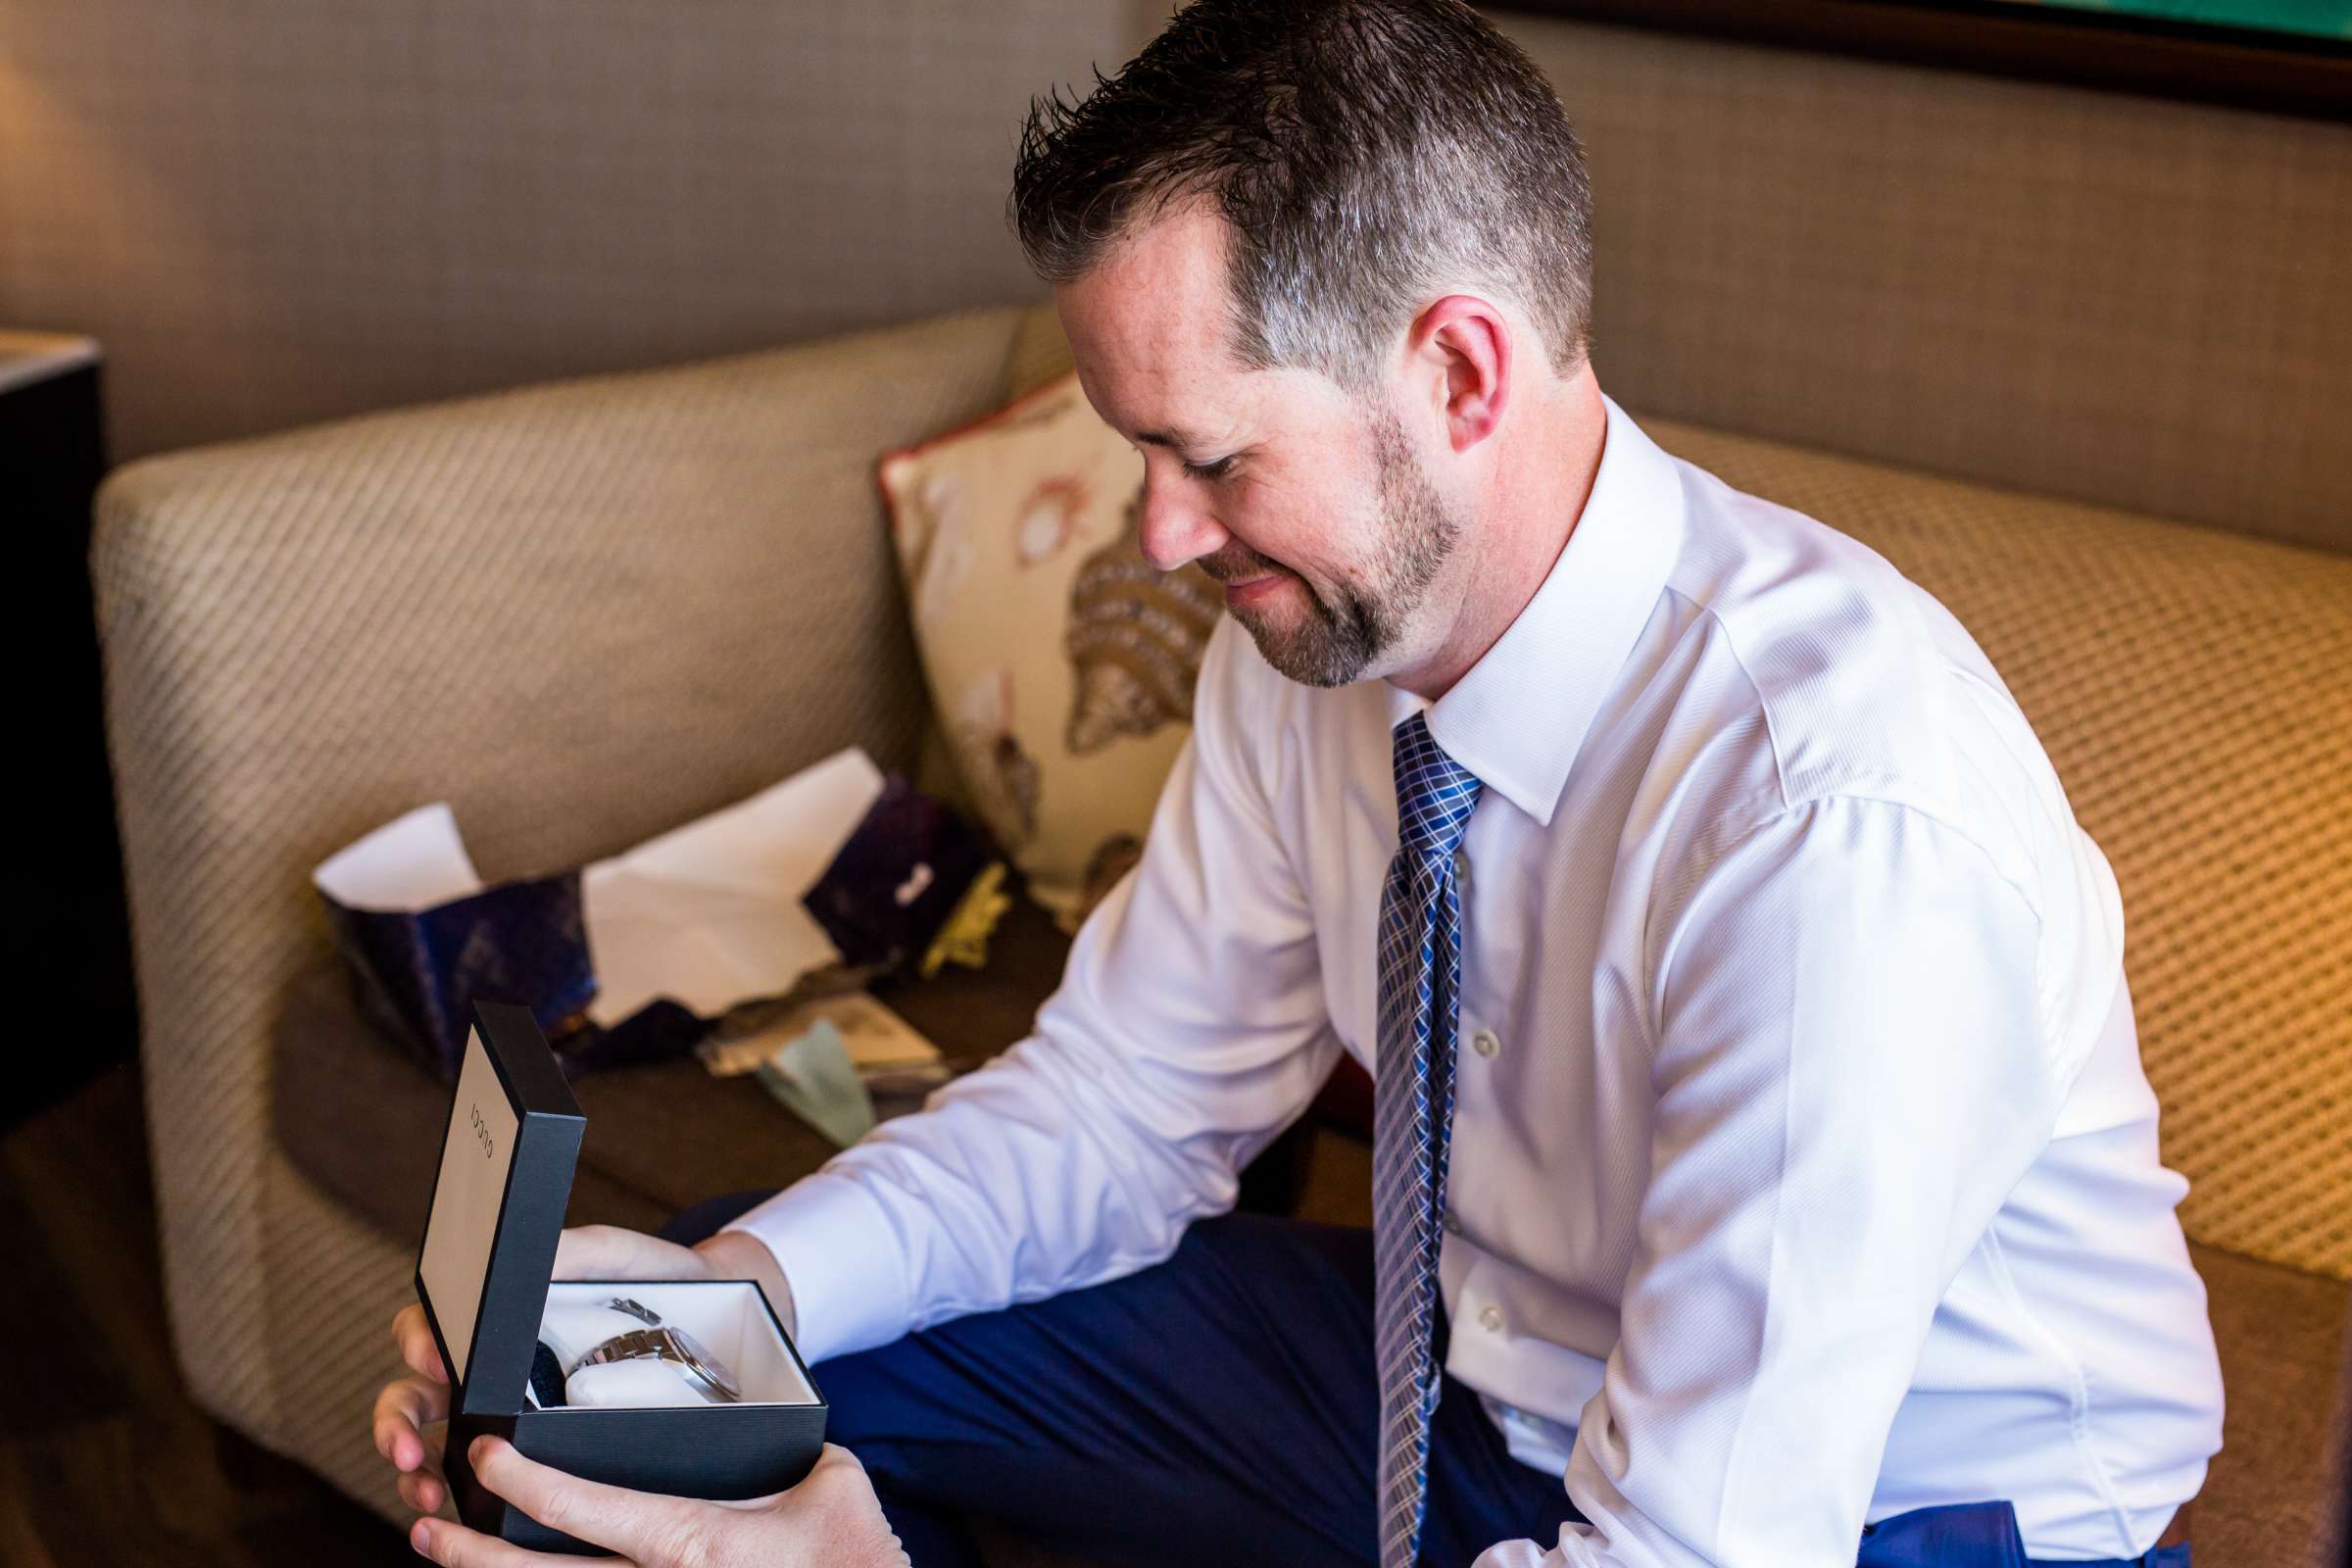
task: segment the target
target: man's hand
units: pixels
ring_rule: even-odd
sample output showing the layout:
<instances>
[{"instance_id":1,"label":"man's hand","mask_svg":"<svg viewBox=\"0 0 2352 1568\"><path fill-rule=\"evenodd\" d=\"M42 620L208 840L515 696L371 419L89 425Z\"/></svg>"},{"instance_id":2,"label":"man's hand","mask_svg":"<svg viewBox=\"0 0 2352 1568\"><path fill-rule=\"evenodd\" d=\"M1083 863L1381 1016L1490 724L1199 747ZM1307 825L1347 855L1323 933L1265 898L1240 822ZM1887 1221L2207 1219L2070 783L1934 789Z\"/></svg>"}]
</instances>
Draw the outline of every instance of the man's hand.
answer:
<instances>
[{"instance_id":1,"label":"man's hand","mask_svg":"<svg viewBox=\"0 0 2352 1568\"><path fill-rule=\"evenodd\" d=\"M790 1288L767 1249L753 1236L723 1232L691 1249L644 1234L605 1225L566 1230L561 1237L553 1270L556 1279L754 1279L760 1284L789 1334L796 1328ZM398 1471L397 1489L404 1502L421 1513L437 1513L448 1494L440 1464L440 1435L426 1429L447 1420L450 1409L448 1373L420 1304L411 1304L398 1311L391 1326L403 1359L414 1375L387 1384L376 1399L372 1419L375 1447Z\"/></svg>"},{"instance_id":2,"label":"man's hand","mask_svg":"<svg viewBox=\"0 0 2352 1568\"><path fill-rule=\"evenodd\" d=\"M502 1439L477 1438L469 1454L475 1475L491 1490L540 1522L618 1554L620 1562L642 1568L907 1568L907 1558L889 1528L861 1465L847 1450L827 1445L812 1472L798 1486L770 1496L740 1502L708 1501L638 1493L577 1479L527 1459ZM444 1568L560 1568L580 1559L531 1552L444 1521L419 1519L410 1533L413 1547Z\"/></svg>"}]
</instances>

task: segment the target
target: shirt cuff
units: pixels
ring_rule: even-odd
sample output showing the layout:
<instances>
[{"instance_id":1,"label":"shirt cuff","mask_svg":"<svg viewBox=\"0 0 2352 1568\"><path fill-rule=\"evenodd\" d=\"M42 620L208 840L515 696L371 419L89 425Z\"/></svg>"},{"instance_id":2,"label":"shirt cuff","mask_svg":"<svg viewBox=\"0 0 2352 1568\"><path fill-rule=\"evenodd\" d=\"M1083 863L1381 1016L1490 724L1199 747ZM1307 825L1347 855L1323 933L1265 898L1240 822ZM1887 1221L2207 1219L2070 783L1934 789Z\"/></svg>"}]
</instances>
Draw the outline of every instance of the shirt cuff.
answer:
<instances>
[{"instance_id":1,"label":"shirt cuff","mask_svg":"<svg viewBox=\"0 0 2352 1568\"><path fill-rule=\"evenodd\" d=\"M892 1341L906 1331L906 1297L900 1258L893 1242L896 1230L880 1203L855 1180L818 1171L719 1228L756 1237L775 1257L793 1297L796 1347L808 1364Z\"/></svg>"}]
</instances>

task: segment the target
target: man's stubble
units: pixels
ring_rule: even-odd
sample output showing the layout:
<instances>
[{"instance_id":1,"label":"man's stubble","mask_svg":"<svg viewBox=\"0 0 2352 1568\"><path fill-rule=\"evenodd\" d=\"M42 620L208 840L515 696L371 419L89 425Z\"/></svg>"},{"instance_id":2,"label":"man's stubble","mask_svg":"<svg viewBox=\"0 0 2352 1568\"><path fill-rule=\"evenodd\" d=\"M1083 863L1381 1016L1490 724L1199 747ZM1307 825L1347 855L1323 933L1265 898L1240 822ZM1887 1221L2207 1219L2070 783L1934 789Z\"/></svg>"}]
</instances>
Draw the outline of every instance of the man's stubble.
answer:
<instances>
[{"instance_id":1,"label":"man's stubble","mask_svg":"<svg viewBox=\"0 0 2352 1568\"><path fill-rule=\"evenodd\" d=\"M1313 687L1338 687L1359 679L1394 649L1428 588L1459 541L1463 526L1424 475L1394 412L1384 407L1372 418L1381 527L1364 581L1338 583L1328 599L1296 573L1308 612L1297 625L1276 626L1237 610L1233 614L1251 634L1267 662L1289 679ZM1253 562L1220 559L1208 568L1222 580L1241 580L1259 567L1288 568L1252 551Z\"/></svg>"}]
</instances>

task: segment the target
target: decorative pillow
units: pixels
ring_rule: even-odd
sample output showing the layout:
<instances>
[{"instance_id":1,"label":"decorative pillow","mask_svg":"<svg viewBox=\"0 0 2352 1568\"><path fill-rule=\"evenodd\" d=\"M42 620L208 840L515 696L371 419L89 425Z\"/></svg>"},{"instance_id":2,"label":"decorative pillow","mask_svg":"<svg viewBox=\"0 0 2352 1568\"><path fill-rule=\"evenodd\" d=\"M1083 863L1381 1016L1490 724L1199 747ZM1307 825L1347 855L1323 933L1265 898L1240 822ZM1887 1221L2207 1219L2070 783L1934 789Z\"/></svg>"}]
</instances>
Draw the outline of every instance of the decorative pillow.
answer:
<instances>
[{"instance_id":1,"label":"decorative pillow","mask_svg":"<svg viewBox=\"0 0 2352 1568\"><path fill-rule=\"evenodd\" d=\"M971 424L880 459L878 472L928 686L965 794L1039 901L1069 929L1137 854L1160 788L1189 731L1193 689L1202 649L1222 608L1222 590L1194 566L1164 575L1149 566L1136 543L1144 481L1137 454L1091 410L1073 369Z\"/></svg>"}]
</instances>

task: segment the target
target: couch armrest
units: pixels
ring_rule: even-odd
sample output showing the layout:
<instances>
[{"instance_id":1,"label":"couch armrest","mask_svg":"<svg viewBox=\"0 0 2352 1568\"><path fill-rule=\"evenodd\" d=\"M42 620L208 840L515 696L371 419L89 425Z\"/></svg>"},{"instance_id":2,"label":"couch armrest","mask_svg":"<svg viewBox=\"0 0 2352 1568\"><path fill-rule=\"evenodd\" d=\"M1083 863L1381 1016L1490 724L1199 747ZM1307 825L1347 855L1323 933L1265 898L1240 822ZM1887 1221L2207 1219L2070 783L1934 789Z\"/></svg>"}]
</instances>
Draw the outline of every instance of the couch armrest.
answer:
<instances>
[{"instance_id":1,"label":"couch armrest","mask_svg":"<svg viewBox=\"0 0 2352 1568\"><path fill-rule=\"evenodd\" d=\"M837 747L858 742L886 766L911 766L924 705L871 472L880 452L979 415L1001 398L1018 308L1007 305L667 370L579 380L366 417L134 463L110 477L98 499L92 564L144 1028L142 1054L175 1347L200 1401L267 1443L275 1424L265 1340L271 1311L299 1310L305 1282L268 1279L260 1234L263 1181L270 1166L268 1044L288 982L330 948L307 873L340 844L418 803L450 799L482 873L492 880L589 859L748 794Z\"/></svg>"}]
</instances>

